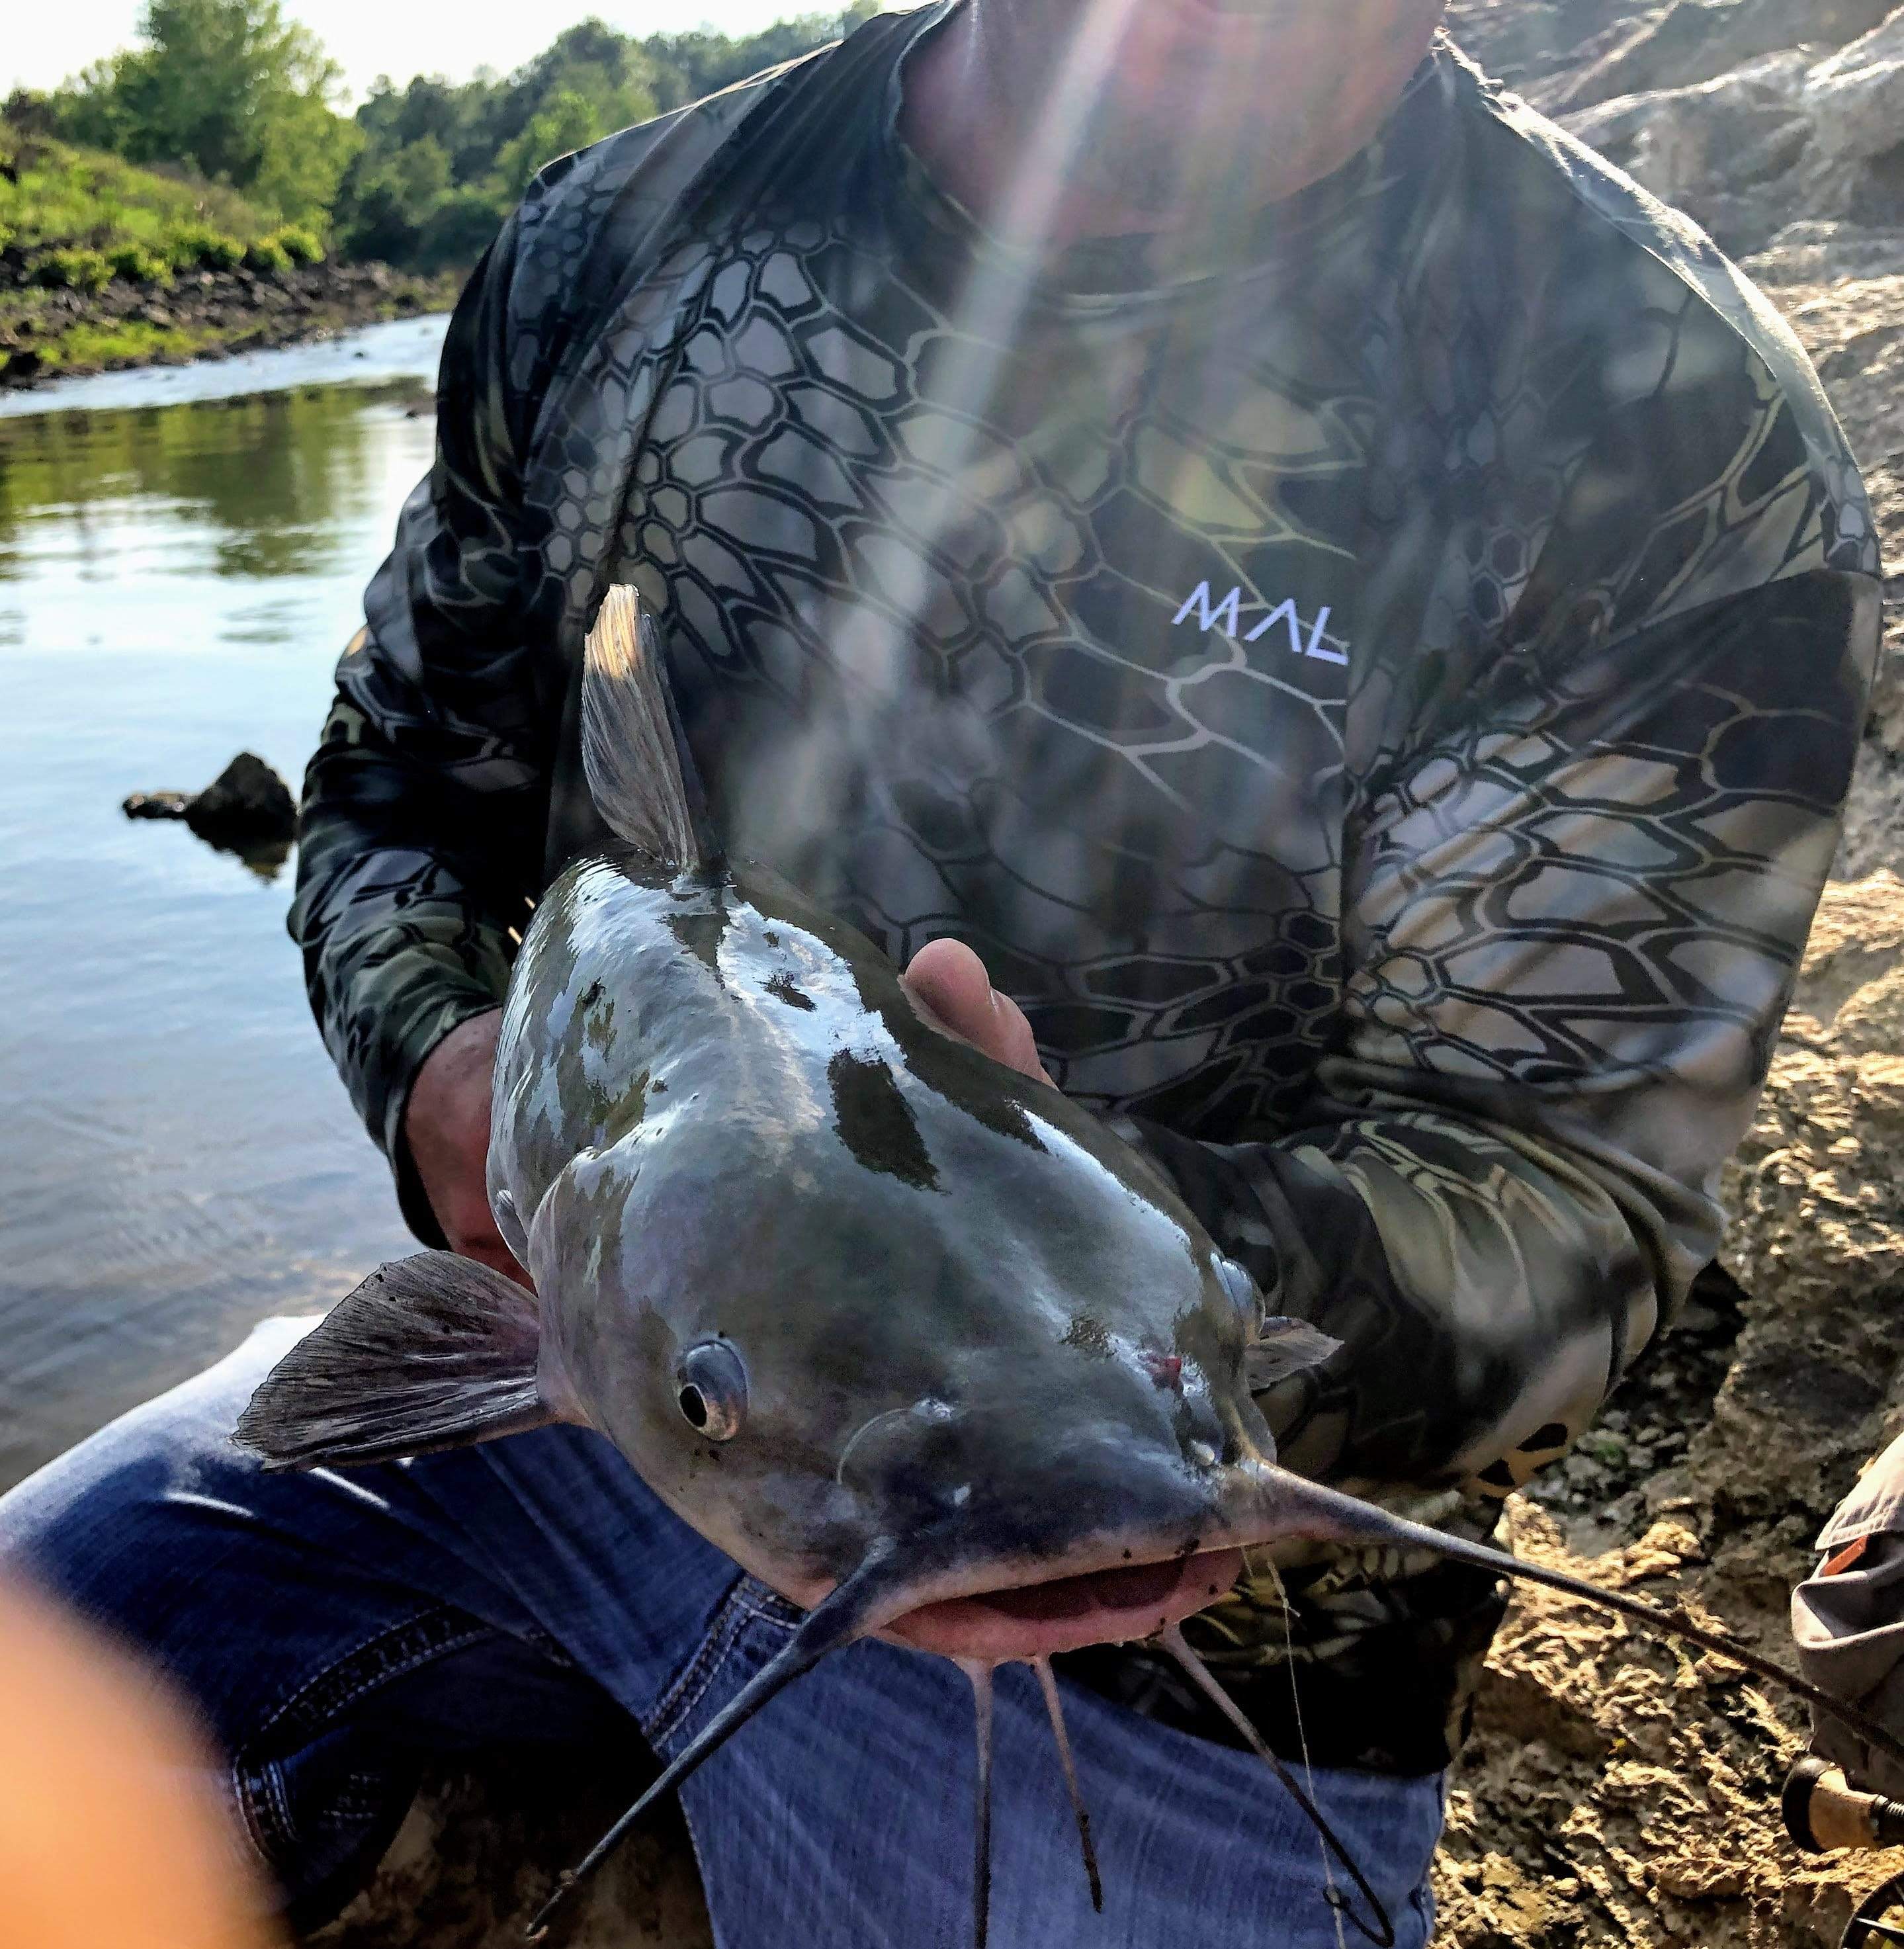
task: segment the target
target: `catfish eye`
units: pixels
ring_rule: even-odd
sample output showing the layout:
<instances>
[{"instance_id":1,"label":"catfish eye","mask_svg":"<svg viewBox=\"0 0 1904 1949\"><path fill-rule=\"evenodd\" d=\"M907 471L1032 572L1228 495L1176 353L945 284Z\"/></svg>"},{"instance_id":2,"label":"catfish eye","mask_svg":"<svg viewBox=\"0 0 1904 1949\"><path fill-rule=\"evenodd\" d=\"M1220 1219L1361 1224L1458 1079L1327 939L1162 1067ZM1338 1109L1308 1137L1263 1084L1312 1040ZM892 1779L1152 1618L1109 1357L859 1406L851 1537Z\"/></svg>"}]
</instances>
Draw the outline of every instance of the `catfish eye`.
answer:
<instances>
[{"instance_id":1,"label":"catfish eye","mask_svg":"<svg viewBox=\"0 0 1904 1949\"><path fill-rule=\"evenodd\" d=\"M685 1351L676 1365L677 1402L683 1417L697 1431L718 1441L728 1441L739 1432L745 1419L747 1397L747 1372L737 1351L725 1340L699 1343Z\"/></svg>"}]
</instances>

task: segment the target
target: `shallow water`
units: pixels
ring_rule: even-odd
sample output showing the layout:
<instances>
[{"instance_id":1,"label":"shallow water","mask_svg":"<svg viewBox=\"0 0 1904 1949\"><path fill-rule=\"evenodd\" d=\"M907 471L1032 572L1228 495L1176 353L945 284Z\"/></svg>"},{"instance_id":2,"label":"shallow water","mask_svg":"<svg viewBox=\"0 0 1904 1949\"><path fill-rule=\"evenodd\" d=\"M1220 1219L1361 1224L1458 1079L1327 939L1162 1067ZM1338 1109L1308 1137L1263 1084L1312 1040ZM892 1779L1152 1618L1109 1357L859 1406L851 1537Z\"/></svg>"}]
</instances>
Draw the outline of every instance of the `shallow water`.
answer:
<instances>
[{"instance_id":1,"label":"shallow water","mask_svg":"<svg viewBox=\"0 0 1904 1949\"><path fill-rule=\"evenodd\" d=\"M386 548L397 508L430 459L428 390L443 323L432 319L356 334L343 360L331 346L262 355L248 362L249 383L295 389L164 405L187 374L124 375L27 397L58 408L0 420L0 1484L233 1346L259 1317L321 1307L382 1258L412 1248L396 1217L384 1165L362 1133L316 1037L284 923L291 869L268 878L173 825L128 822L119 804L130 791L202 785L241 748L257 751L296 785L326 708L332 664L359 620L361 589ZM381 375L376 387L334 383L340 365Z\"/></svg>"}]
</instances>

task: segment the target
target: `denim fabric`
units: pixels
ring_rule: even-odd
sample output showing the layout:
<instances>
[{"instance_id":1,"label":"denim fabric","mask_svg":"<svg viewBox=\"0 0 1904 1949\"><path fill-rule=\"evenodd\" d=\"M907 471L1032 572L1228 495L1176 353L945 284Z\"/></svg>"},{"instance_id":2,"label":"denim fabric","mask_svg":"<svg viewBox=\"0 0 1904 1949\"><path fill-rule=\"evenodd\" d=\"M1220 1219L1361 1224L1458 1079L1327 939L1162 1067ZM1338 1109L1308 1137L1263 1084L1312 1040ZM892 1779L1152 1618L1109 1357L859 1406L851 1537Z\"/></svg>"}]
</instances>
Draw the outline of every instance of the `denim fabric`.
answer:
<instances>
[{"instance_id":1,"label":"denim fabric","mask_svg":"<svg viewBox=\"0 0 1904 1949\"><path fill-rule=\"evenodd\" d=\"M630 1717L659 1751L676 1752L784 1643L797 1614L664 1509L606 1441L564 1428L363 1470L272 1476L230 1444L229 1431L253 1387L306 1324L273 1320L207 1373L127 1416L0 1500L0 1559L148 1649L196 1700L231 1761L226 1786L247 1831L301 1916L314 1919L344 1901L394 1831L424 1762L508 1742L575 1744L626 1735ZM810 1938L838 1949L964 1949L969 1941L974 1757L970 1688L949 1664L877 1643L840 1652L775 1702L682 1789L722 1949ZM1067 1686L1067 1712L1104 1870L1105 1915L1092 1914L1061 1776L1032 1674L1014 1667L1000 1673L995 1727L993 1936L999 1949L1154 1949L1253 1944L1335 1949L1316 1838L1260 1764ZM1317 1771L1315 1794L1391 1909L1402 1949L1426 1943L1432 1918L1424 1881L1441 1824L1441 1781Z\"/></svg>"}]
</instances>

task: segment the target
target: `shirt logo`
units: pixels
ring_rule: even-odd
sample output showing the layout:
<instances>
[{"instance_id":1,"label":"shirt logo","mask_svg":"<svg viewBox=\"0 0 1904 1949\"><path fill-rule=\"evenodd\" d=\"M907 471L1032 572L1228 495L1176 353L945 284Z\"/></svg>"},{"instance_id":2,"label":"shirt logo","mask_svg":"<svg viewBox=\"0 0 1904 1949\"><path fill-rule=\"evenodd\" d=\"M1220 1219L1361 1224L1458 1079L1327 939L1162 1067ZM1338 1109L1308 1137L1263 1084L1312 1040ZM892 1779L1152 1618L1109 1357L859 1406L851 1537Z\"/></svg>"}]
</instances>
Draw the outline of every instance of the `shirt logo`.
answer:
<instances>
[{"instance_id":1,"label":"shirt logo","mask_svg":"<svg viewBox=\"0 0 1904 1949\"><path fill-rule=\"evenodd\" d=\"M1323 605L1304 634L1304 627L1294 600L1286 599L1272 608L1253 603L1248 607L1264 607L1268 611L1245 633L1242 633L1242 591L1234 586L1220 601L1212 603L1210 583L1205 581L1186 598L1173 618L1173 627L1194 617L1198 627L1206 633L1214 630L1230 638L1253 644L1280 624L1287 629L1287 647L1293 654L1345 666L1350 661L1346 642L1337 645L1325 634L1331 608Z\"/></svg>"}]
</instances>

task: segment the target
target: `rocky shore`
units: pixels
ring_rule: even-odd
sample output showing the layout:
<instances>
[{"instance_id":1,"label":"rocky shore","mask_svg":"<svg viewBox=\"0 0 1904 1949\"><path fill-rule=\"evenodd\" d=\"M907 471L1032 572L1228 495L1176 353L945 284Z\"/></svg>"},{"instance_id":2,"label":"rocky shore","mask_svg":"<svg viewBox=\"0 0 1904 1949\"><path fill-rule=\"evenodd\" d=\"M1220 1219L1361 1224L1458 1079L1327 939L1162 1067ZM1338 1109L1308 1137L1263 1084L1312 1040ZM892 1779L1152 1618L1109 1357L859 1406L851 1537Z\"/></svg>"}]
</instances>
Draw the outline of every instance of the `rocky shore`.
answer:
<instances>
[{"instance_id":1,"label":"rocky shore","mask_svg":"<svg viewBox=\"0 0 1904 1949\"><path fill-rule=\"evenodd\" d=\"M8 278L0 261L0 387L18 389L55 377L222 356L305 341L349 328L450 307L455 297L455 278L409 276L380 264L343 265L327 262L262 271L244 266L182 272L167 284L141 284L116 278L97 289L45 289Z\"/></svg>"}]
</instances>

